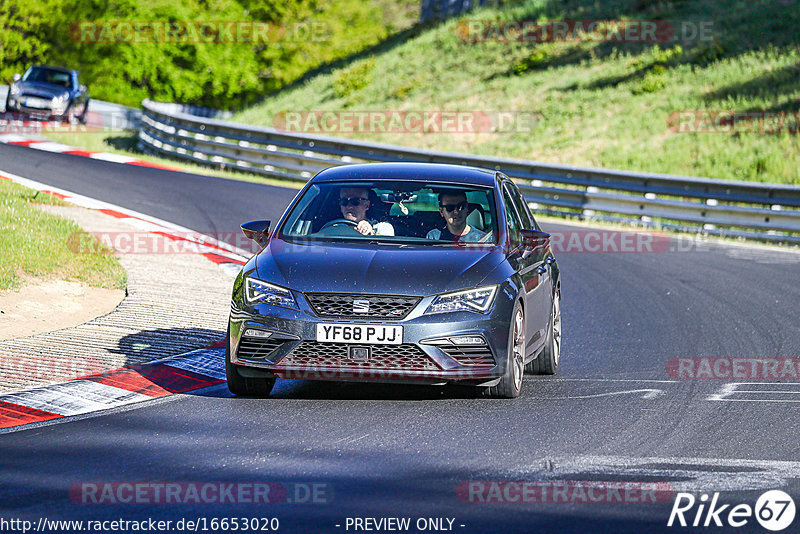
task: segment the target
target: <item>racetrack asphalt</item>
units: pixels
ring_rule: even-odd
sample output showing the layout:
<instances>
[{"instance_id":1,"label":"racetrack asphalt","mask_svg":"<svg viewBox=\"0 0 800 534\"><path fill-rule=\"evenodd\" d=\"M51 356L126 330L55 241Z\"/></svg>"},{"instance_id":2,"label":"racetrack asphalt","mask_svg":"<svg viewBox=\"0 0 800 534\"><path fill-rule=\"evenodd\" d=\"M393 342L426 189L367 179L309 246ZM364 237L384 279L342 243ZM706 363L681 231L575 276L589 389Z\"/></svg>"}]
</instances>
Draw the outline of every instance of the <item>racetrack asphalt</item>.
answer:
<instances>
[{"instance_id":1,"label":"racetrack asphalt","mask_svg":"<svg viewBox=\"0 0 800 534\"><path fill-rule=\"evenodd\" d=\"M558 259L563 277L563 355L558 377L526 377L521 398L511 401L476 398L471 391L454 388L319 383L281 380L271 399L234 399L223 386L68 421L0 435L0 517L65 519L279 517L282 532L347 532L347 517L449 517L456 532L658 532L684 529L666 527L673 499L651 505L636 502L523 504L464 502L458 488L467 481L510 481L659 482L694 494L721 492L721 502L751 504L765 490L780 489L800 499L799 382L742 380L673 380L667 371L669 359L691 357L794 358L800 355L800 257L793 253L704 242L678 250L650 253L560 253ZM12 146L0 146L0 169L205 232L234 232L242 221L259 218L276 220L297 191L258 184L134 167ZM323 504L79 504L70 499L70 488L88 482L279 482L286 486L317 483L327 492ZM716 532L767 532L752 518L744 528L710 528ZM577 227L546 223L546 231L571 232Z\"/></svg>"}]
</instances>

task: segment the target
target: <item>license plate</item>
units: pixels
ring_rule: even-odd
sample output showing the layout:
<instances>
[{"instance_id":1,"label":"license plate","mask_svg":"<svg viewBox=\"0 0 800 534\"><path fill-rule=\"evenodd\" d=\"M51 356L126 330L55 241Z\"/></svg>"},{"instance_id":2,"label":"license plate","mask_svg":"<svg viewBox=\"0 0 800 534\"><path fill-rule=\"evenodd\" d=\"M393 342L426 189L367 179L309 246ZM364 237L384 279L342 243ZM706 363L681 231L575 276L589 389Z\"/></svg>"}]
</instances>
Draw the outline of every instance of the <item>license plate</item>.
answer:
<instances>
[{"instance_id":1,"label":"license plate","mask_svg":"<svg viewBox=\"0 0 800 534\"><path fill-rule=\"evenodd\" d=\"M317 324L317 342L345 343L376 344L402 344L403 332L403 326L365 325L343 324Z\"/></svg>"},{"instance_id":2,"label":"license plate","mask_svg":"<svg viewBox=\"0 0 800 534\"><path fill-rule=\"evenodd\" d=\"M49 101L40 98L30 97L25 100L25 106L43 108L48 106Z\"/></svg>"}]
</instances>

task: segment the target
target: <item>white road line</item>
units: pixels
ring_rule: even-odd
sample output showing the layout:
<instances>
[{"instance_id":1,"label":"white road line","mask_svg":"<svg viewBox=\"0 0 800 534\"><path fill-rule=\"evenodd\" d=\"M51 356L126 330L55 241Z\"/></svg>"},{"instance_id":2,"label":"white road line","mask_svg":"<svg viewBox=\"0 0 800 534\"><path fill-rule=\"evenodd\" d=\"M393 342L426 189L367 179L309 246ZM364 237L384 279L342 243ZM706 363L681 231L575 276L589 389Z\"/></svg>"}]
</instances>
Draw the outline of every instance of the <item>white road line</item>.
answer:
<instances>
[{"instance_id":1,"label":"white road line","mask_svg":"<svg viewBox=\"0 0 800 534\"><path fill-rule=\"evenodd\" d=\"M780 390L769 391L767 390L738 390L737 393L752 393L775 394L800 394L800 391Z\"/></svg>"},{"instance_id":2,"label":"white road line","mask_svg":"<svg viewBox=\"0 0 800 534\"><path fill-rule=\"evenodd\" d=\"M41 139L43 142L47 139L41 136L33 135L23 135L12 133L6 133L4 134L0 134L0 142L5 143L11 143L28 141Z\"/></svg>"},{"instance_id":3,"label":"white road line","mask_svg":"<svg viewBox=\"0 0 800 534\"><path fill-rule=\"evenodd\" d=\"M716 401L731 402L747 402L754 403L758 402L765 403L772 403L795 402L800 402L800 399L712 399ZM711 398L706 400L712 400Z\"/></svg>"},{"instance_id":4,"label":"white road line","mask_svg":"<svg viewBox=\"0 0 800 534\"><path fill-rule=\"evenodd\" d=\"M544 463L535 471L537 475L552 479L558 479L570 474L580 474L591 480L593 476L611 475L628 477L632 481L636 481L637 477L660 478L669 483L675 491L738 491L774 489L786 486L790 480L800 478L800 462L792 461L751 460L718 458L660 457L636 458L617 456L576 456L550 459L552 471L544 467Z\"/></svg>"},{"instance_id":5,"label":"white road line","mask_svg":"<svg viewBox=\"0 0 800 534\"><path fill-rule=\"evenodd\" d=\"M78 379L60 383L43 386L1 395L0 400L7 402L64 416L84 415L139 402L156 400L153 397L91 380ZM225 380L224 349L201 349L181 355L164 358L145 365L166 365L174 368L186 370L218 380Z\"/></svg>"},{"instance_id":6,"label":"white road line","mask_svg":"<svg viewBox=\"0 0 800 534\"><path fill-rule=\"evenodd\" d=\"M27 146L30 148L34 148L38 150L42 150L50 152L61 153L66 152L64 151L74 150L74 147L73 147L59 143L47 141L32 143Z\"/></svg>"},{"instance_id":7,"label":"white road line","mask_svg":"<svg viewBox=\"0 0 800 534\"><path fill-rule=\"evenodd\" d=\"M800 394L800 384L775 383L767 382L736 382L722 385L716 392L706 397L706 401L729 402L768 402L773 403L796 402L800 402L797 398L792 399L776 398L771 399L755 398L747 396L752 394L763 395L773 395ZM785 388L795 386L799 389L759 389L755 390L747 389L739 389L746 386L769 386L772 388ZM743 398L731 398L740 394Z\"/></svg>"},{"instance_id":8,"label":"white road line","mask_svg":"<svg viewBox=\"0 0 800 534\"><path fill-rule=\"evenodd\" d=\"M652 399L664 394L663 390L657 389L638 389L636 390L631 390L601 393L597 394L584 395L557 397L547 397L548 400L585 399L619 395L643 393L640 398L647 399Z\"/></svg>"},{"instance_id":9,"label":"white road line","mask_svg":"<svg viewBox=\"0 0 800 534\"><path fill-rule=\"evenodd\" d=\"M89 155L90 158L118 163L128 163L136 161L140 161L136 158L108 153L93 153Z\"/></svg>"},{"instance_id":10,"label":"white road line","mask_svg":"<svg viewBox=\"0 0 800 534\"><path fill-rule=\"evenodd\" d=\"M369 436L371 434L367 433L357 437L347 436L343 438L333 441L334 444L348 444L353 443L362 439Z\"/></svg>"},{"instance_id":11,"label":"white road line","mask_svg":"<svg viewBox=\"0 0 800 534\"><path fill-rule=\"evenodd\" d=\"M65 416L87 413L144 400L150 399L151 397L89 380L75 380L66 382L17 392L0 396L0 400Z\"/></svg>"}]
</instances>

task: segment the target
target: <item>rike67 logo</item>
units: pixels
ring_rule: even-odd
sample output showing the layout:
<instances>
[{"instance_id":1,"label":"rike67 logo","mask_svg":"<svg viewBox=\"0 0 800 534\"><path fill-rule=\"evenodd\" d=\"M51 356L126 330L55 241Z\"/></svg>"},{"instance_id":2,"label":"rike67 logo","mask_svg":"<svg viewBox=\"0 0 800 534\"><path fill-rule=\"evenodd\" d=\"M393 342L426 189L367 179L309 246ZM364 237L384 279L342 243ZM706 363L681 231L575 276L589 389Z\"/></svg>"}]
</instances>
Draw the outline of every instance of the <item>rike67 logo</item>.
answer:
<instances>
[{"instance_id":1,"label":"rike67 logo","mask_svg":"<svg viewBox=\"0 0 800 534\"><path fill-rule=\"evenodd\" d=\"M791 496L781 490L771 490L762 494L757 500L754 507L747 504L718 504L719 493L715 492L709 501L709 495L703 494L696 498L694 494L682 492L677 494L667 523L667 527L721 527L725 526L737 528L747 525L754 518L764 528L771 531L782 531L789 527L794 520L796 511L795 504Z\"/></svg>"}]
</instances>

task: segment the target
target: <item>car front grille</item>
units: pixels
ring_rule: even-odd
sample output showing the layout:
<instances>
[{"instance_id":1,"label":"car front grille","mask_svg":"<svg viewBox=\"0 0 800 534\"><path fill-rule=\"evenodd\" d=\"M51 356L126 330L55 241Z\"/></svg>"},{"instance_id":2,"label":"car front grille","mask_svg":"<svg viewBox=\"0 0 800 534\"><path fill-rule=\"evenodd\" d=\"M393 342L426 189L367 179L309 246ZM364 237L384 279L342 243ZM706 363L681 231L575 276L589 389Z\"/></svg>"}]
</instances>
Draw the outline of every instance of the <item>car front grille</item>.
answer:
<instances>
[{"instance_id":1,"label":"car front grille","mask_svg":"<svg viewBox=\"0 0 800 534\"><path fill-rule=\"evenodd\" d=\"M23 93L15 97L19 106L27 109L39 111L50 111L52 107L51 101L52 97L47 98L39 95ZM28 105L28 99L31 98L40 100L39 105Z\"/></svg>"},{"instance_id":2,"label":"car front grille","mask_svg":"<svg viewBox=\"0 0 800 534\"><path fill-rule=\"evenodd\" d=\"M243 337L240 341L237 353L237 357L241 359L265 359L269 356L287 340L283 339L267 338Z\"/></svg>"},{"instance_id":3,"label":"car front grille","mask_svg":"<svg viewBox=\"0 0 800 534\"><path fill-rule=\"evenodd\" d=\"M491 368L495 366L495 360L488 346L485 343L481 345L438 345L437 347L461 365L473 368Z\"/></svg>"},{"instance_id":4,"label":"car front grille","mask_svg":"<svg viewBox=\"0 0 800 534\"><path fill-rule=\"evenodd\" d=\"M393 295L366 294L330 293L310 293L305 295L315 313L320 317L379 319L400 320L407 316L420 300L421 297ZM368 310L362 313L357 313L354 309L364 309L363 302L356 303L355 301L368 301Z\"/></svg>"},{"instance_id":5,"label":"car front grille","mask_svg":"<svg viewBox=\"0 0 800 534\"><path fill-rule=\"evenodd\" d=\"M442 370L427 354L414 344L388 345L372 345L370 357L363 359L355 359L350 356L347 344L323 343L312 341L303 341L276 365L288 367L325 368L378 370L433 371Z\"/></svg>"}]
</instances>

